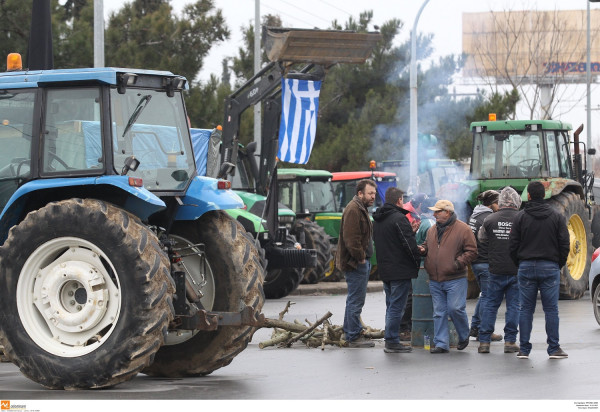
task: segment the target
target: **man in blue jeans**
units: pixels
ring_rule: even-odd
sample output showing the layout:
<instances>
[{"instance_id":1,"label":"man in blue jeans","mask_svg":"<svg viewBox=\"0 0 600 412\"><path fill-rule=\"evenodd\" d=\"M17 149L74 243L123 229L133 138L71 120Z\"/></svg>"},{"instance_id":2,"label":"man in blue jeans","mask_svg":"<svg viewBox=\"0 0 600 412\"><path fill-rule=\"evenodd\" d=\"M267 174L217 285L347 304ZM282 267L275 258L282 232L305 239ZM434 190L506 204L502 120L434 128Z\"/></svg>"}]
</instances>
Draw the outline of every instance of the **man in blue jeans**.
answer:
<instances>
[{"instance_id":1,"label":"man in blue jeans","mask_svg":"<svg viewBox=\"0 0 600 412\"><path fill-rule=\"evenodd\" d=\"M506 296L506 311L504 333L505 342L504 347L504 353L511 353L518 352L519 347L516 343L519 319L519 291L517 277L518 268L512 261L509 254L509 236L513 222L522 203L519 194L511 187L505 187L500 194L498 202L499 211L486 217L477 235L479 243L486 248L490 274L487 289L487 296L482 309L481 324L479 330L479 353L489 353L491 337L495 327L498 309Z\"/></svg>"},{"instance_id":2,"label":"man in blue jeans","mask_svg":"<svg viewBox=\"0 0 600 412\"><path fill-rule=\"evenodd\" d=\"M528 201L524 209L518 213L513 223L509 239L509 249L511 258L518 267L518 278L521 306L519 323L520 335L520 348L517 358L528 359L532 346L530 339L538 291L540 292L542 305L545 315L547 342L547 352L551 359L561 359L569 357L559 346L559 329L558 302L560 283L560 270L566 263L570 248L570 239L565 218L544 201L546 187L539 181L532 181L527 188Z\"/></svg>"},{"instance_id":3,"label":"man in blue jeans","mask_svg":"<svg viewBox=\"0 0 600 412\"><path fill-rule=\"evenodd\" d=\"M481 202L481 204L476 205L470 218L468 223L477 241L477 258L470 264L480 290L480 295L477 301L471 321L470 336L479 340L479 330L483 309L487 296L487 291L489 279L489 267L487 245L482 245L477 236L480 228L487 217L498 210L498 201L499 193L494 190L488 190L481 193L477 196L477 200ZM501 340L502 336L496 334L492 334L491 339L495 341Z\"/></svg>"},{"instance_id":4,"label":"man in blue jeans","mask_svg":"<svg viewBox=\"0 0 600 412\"><path fill-rule=\"evenodd\" d=\"M469 327L466 309L467 283L467 267L477 255L477 249L476 240L468 225L457 219L452 202L445 200L438 200L433 207L429 207L433 212L437 223L428 230L425 243L419 247L421 255L426 255L424 265L430 280L429 284L433 307L434 338L430 353L440 354L449 352L449 340L448 317L452 319L459 339L457 350L463 350L469 345Z\"/></svg>"},{"instance_id":5,"label":"man in blue jeans","mask_svg":"<svg viewBox=\"0 0 600 412\"><path fill-rule=\"evenodd\" d=\"M365 302L370 269L370 264L369 260L373 253L372 224L368 209L375 202L376 188L375 182L369 179L363 179L356 185L356 194L346 207L342 216L336 258L336 265L344 274L348 289L346 303L343 328L346 342L350 348L357 348L374 347L374 342L362 336L363 328L360 316Z\"/></svg>"},{"instance_id":6,"label":"man in blue jeans","mask_svg":"<svg viewBox=\"0 0 600 412\"><path fill-rule=\"evenodd\" d=\"M385 334L384 333L385 343L384 353L395 353L410 352L412 349L410 345L404 345L400 343L400 331L402 320L411 286L411 279L417 278L421 258L415 236L416 227L412 226L407 217L409 211L403 208L403 192L395 187L389 187L385 194L385 204L373 213L374 225L374 240L377 253L377 264L379 276L383 283L386 299Z\"/></svg>"}]
</instances>

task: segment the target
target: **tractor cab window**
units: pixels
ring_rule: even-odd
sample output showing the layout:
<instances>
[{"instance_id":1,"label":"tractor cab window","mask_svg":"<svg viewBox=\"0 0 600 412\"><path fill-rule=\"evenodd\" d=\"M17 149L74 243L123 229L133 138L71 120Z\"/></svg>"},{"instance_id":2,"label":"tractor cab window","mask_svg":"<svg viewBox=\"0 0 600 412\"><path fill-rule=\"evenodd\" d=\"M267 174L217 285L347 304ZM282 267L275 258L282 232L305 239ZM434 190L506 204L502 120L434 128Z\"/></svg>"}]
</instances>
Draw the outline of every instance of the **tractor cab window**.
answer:
<instances>
[{"instance_id":1,"label":"tractor cab window","mask_svg":"<svg viewBox=\"0 0 600 412\"><path fill-rule=\"evenodd\" d=\"M141 163L136 171L128 171L127 175L143 179L144 187L149 190L159 192L184 190L196 172L188 125L182 96L180 92L175 92L173 97L169 97L165 91L128 87L122 95L117 89L111 89L111 114L113 141L114 165L116 173L121 173L126 159L132 155Z\"/></svg>"},{"instance_id":2,"label":"tractor cab window","mask_svg":"<svg viewBox=\"0 0 600 412\"><path fill-rule=\"evenodd\" d=\"M310 180L302 183L303 206L306 211L307 209L310 213L325 212L337 212L337 209L331 183L330 181L324 181Z\"/></svg>"},{"instance_id":3,"label":"tractor cab window","mask_svg":"<svg viewBox=\"0 0 600 412\"><path fill-rule=\"evenodd\" d=\"M560 151L558 138L557 134L553 131L546 131L546 140L548 153L549 173L549 177L565 177L561 171L560 158Z\"/></svg>"},{"instance_id":4,"label":"tractor cab window","mask_svg":"<svg viewBox=\"0 0 600 412\"><path fill-rule=\"evenodd\" d=\"M544 155L540 132L531 132L523 131L514 133L502 131L504 132L478 133L475 137L474 142L475 146L472 173L475 178L517 178L540 177L542 173L544 161Z\"/></svg>"},{"instance_id":5,"label":"tractor cab window","mask_svg":"<svg viewBox=\"0 0 600 412\"><path fill-rule=\"evenodd\" d=\"M46 93L45 116L45 131L42 146L42 173L70 173L95 169L99 171L103 169L102 143L100 127L100 88L77 88L75 89L48 89Z\"/></svg>"},{"instance_id":6,"label":"tractor cab window","mask_svg":"<svg viewBox=\"0 0 600 412\"><path fill-rule=\"evenodd\" d=\"M357 181L338 181L333 183L337 209L342 211L352 199L356 193L356 189Z\"/></svg>"},{"instance_id":7,"label":"tractor cab window","mask_svg":"<svg viewBox=\"0 0 600 412\"><path fill-rule=\"evenodd\" d=\"M3 90L0 93L0 143L2 150L0 150L0 210L4 207L18 187L20 181L30 176L31 146L35 93L28 91L22 92Z\"/></svg>"},{"instance_id":8,"label":"tractor cab window","mask_svg":"<svg viewBox=\"0 0 600 412\"><path fill-rule=\"evenodd\" d=\"M561 172L560 176L565 178L569 178L572 174L570 159L569 144L569 137L565 132L561 132L556 134L558 147L560 168Z\"/></svg>"},{"instance_id":9,"label":"tractor cab window","mask_svg":"<svg viewBox=\"0 0 600 412\"><path fill-rule=\"evenodd\" d=\"M289 208L296 213L301 213L301 203L300 196L299 183L295 181L281 181L280 179L278 188L279 190L279 202L283 204Z\"/></svg>"}]
</instances>

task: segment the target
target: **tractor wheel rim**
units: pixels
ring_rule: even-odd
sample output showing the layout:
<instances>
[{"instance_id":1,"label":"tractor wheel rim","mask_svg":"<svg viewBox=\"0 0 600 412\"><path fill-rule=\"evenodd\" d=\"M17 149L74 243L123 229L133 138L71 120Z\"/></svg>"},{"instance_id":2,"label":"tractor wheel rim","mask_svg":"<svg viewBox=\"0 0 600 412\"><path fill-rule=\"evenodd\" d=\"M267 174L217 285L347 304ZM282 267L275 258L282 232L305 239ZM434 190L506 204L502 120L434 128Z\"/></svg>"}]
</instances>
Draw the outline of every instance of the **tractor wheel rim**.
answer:
<instances>
[{"instance_id":1,"label":"tractor wheel rim","mask_svg":"<svg viewBox=\"0 0 600 412\"><path fill-rule=\"evenodd\" d=\"M100 249L90 242L79 238L64 237L51 240L38 247L29 257L22 268L17 285L17 308L24 327L34 342L43 349L58 356L75 357L90 353L104 343L115 327L121 308L119 279L109 259Z\"/></svg>"},{"instance_id":2,"label":"tractor wheel rim","mask_svg":"<svg viewBox=\"0 0 600 412\"><path fill-rule=\"evenodd\" d=\"M585 228L581 219L578 215L574 214L569 219L568 224L568 228L570 239L570 251L567 261L567 265L571 277L575 280L579 280L582 276L586 265L587 253L587 241Z\"/></svg>"}]
</instances>

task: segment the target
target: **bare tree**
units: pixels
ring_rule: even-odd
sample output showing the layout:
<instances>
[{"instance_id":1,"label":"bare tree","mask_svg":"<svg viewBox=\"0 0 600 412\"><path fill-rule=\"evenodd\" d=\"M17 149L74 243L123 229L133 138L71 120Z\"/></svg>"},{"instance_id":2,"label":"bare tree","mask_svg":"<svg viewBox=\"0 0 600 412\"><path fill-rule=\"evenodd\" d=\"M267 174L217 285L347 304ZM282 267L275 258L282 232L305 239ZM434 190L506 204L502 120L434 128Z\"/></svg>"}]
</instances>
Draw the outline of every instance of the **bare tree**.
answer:
<instances>
[{"instance_id":1,"label":"bare tree","mask_svg":"<svg viewBox=\"0 0 600 412\"><path fill-rule=\"evenodd\" d=\"M585 96L585 90L577 87L562 87L567 84L585 82L586 62L586 12L582 10L560 11L556 10L550 11L527 10L521 11L505 10L500 12L478 13L464 13L463 18L463 48L467 56L464 72L465 77L479 77L494 91L507 87L517 89L531 119L535 117L551 118L555 115L559 116L567 112ZM556 113L559 103L574 102L561 113ZM600 71L600 64L594 63L592 71ZM592 39L598 32L597 27L592 33Z\"/></svg>"}]
</instances>

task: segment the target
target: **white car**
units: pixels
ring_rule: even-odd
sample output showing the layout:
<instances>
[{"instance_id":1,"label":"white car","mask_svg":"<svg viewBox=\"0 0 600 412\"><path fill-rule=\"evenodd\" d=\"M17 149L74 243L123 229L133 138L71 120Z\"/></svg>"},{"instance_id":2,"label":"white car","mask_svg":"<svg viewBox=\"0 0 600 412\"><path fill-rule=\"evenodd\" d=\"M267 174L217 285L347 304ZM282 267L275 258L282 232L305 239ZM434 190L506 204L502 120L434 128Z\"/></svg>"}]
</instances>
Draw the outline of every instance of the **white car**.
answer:
<instances>
[{"instance_id":1,"label":"white car","mask_svg":"<svg viewBox=\"0 0 600 412\"><path fill-rule=\"evenodd\" d=\"M593 308L594 314L597 322L600 326L600 258L598 258L600 255L600 247L593 252L592 258L592 262L589 274L589 287Z\"/></svg>"}]
</instances>

